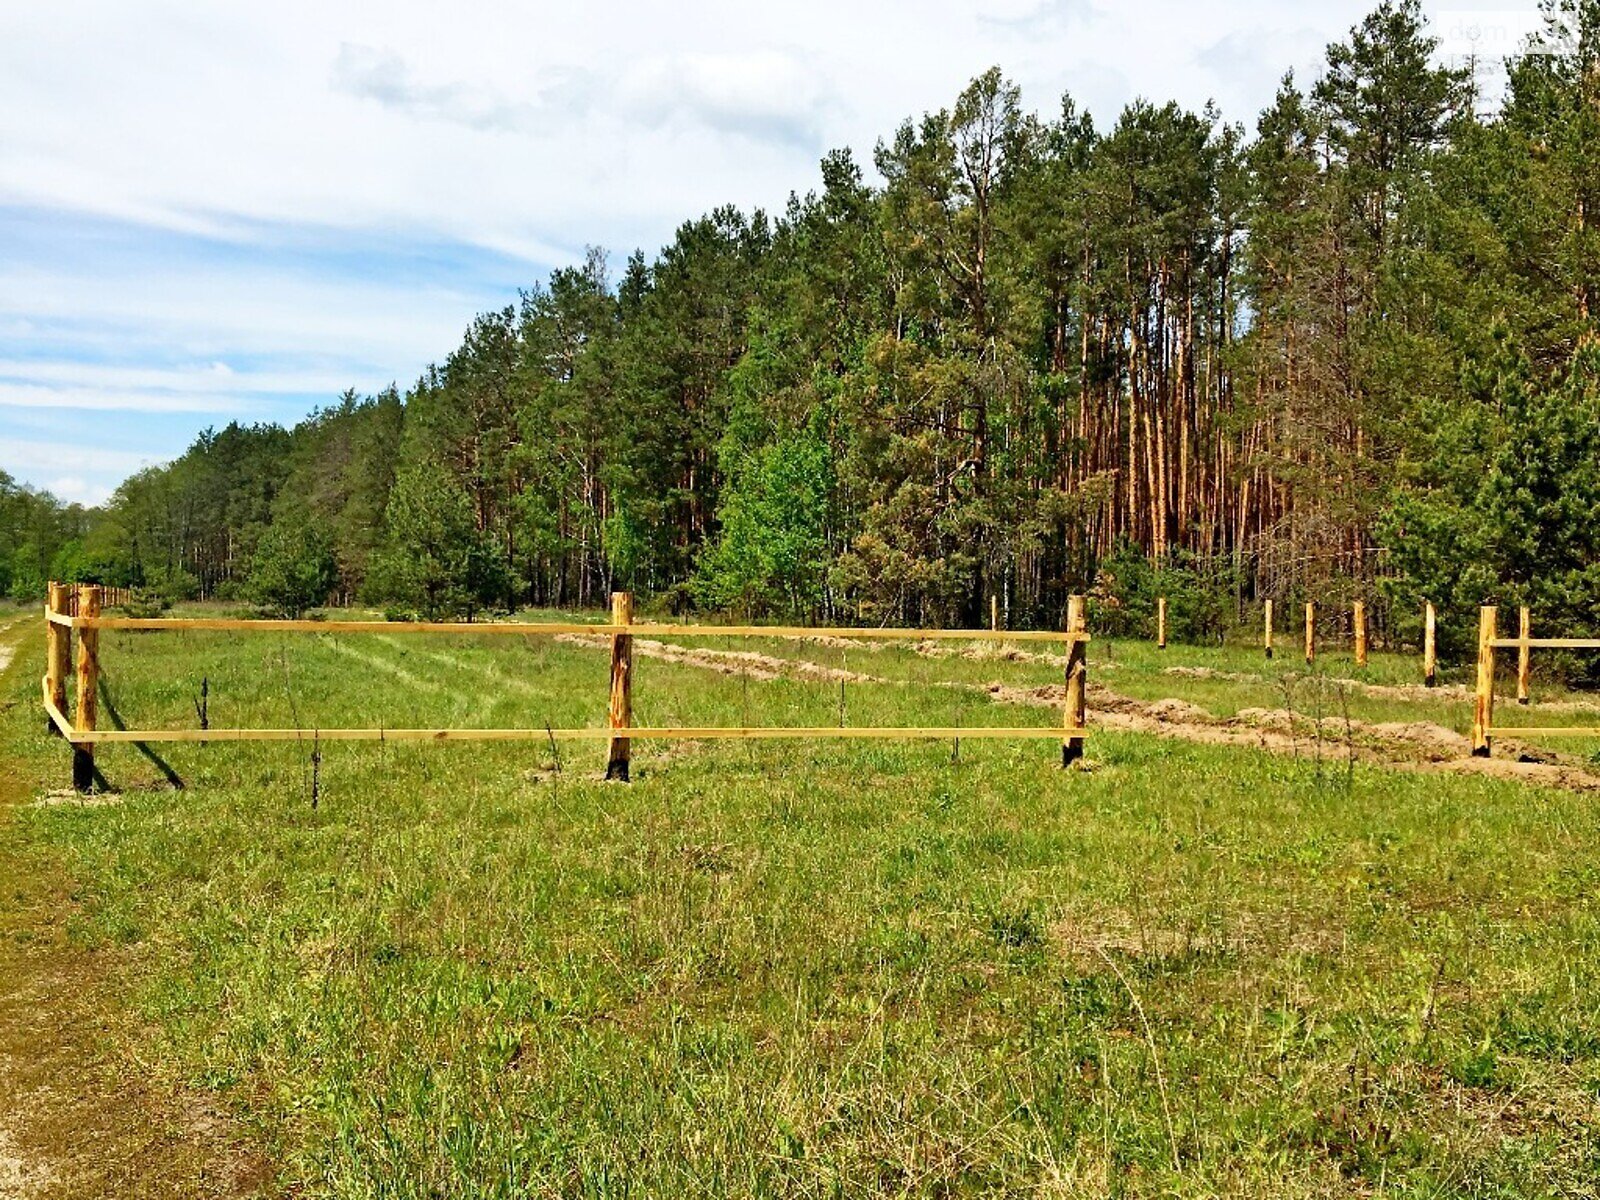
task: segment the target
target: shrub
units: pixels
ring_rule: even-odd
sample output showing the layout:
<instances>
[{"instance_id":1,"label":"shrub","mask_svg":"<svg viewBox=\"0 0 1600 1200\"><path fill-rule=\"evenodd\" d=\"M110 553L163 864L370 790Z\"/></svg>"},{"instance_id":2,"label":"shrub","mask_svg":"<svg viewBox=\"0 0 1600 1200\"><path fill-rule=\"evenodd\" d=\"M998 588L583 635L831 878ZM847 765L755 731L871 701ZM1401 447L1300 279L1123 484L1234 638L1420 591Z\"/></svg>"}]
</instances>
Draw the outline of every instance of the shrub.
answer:
<instances>
[{"instance_id":1,"label":"shrub","mask_svg":"<svg viewBox=\"0 0 1600 1200\"><path fill-rule=\"evenodd\" d=\"M269 527L257 546L246 591L250 599L270 613L297 618L308 609L325 601L336 580L336 562L327 541L314 526L281 524Z\"/></svg>"},{"instance_id":2,"label":"shrub","mask_svg":"<svg viewBox=\"0 0 1600 1200\"><path fill-rule=\"evenodd\" d=\"M1203 561L1186 554L1176 554L1159 564L1146 557L1138 547L1126 543L1100 562L1090 596L1093 606L1092 627L1113 636L1150 638L1155 636L1157 600L1164 595L1168 602L1168 636L1173 641L1220 641L1235 619L1231 599L1236 593L1238 579L1232 565L1216 560Z\"/></svg>"}]
</instances>

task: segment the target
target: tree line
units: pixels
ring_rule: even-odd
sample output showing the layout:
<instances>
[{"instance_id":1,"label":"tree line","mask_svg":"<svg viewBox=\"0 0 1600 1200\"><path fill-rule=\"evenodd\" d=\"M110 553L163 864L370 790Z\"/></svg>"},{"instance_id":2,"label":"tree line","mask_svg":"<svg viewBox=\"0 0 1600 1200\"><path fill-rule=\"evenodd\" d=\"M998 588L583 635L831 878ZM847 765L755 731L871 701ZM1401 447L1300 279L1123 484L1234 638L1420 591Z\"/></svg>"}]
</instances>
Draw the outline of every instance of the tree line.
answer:
<instances>
[{"instance_id":1,"label":"tree line","mask_svg":"<svg viewBox=\"0 0 1600 1200\"><path fill-rule=\"evenodd\" d=\"M818 189L792 196L780 215L725 207L684 223L654 260L636 252L617 269L600 249L472 322L458 348L405 391L342 398L289 430L266 424L205 431L179 460L134 475L96 512L55 509L51 531L1 525L12 591L31 592L45 573L149 587L170 595L253 596L281 605L360 599L427 616L526 605L588 605L622 586L680 607L880 622L979 624L997 597L1011 626L1057 624L1069 592L1091 590L1110 620L1136 612L1150 588L1194 598L1174 618L1199 633L1221 626L1250 598L1367 597L1401 630L1424 596L1461 609L1489 598L1532 602L1561 622L1600 626L1600 0L1555 0L1544 41L1510 62L1507 90L1490 112L1469 71L1442 63L1415 0L1387 0L1329 49L1317 79L1287 77L1249 130L1216 112L1137 100L1103 128L1068 95L1051 115L1033 115L998 68L981 74L948 107L905 122L876 146L871 177L847 150L825 156Z\"/></svg>"}]
</instances>

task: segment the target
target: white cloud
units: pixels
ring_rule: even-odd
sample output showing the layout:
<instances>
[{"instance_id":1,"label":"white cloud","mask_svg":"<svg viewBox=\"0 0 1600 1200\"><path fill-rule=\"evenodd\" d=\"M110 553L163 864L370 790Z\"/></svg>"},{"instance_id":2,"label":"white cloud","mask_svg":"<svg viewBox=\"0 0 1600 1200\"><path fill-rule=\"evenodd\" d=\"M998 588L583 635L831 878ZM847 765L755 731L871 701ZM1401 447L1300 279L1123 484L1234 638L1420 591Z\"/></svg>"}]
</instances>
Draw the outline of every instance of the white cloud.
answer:
<instances>
[{"instance_id":1,"label":"white cloud","mask_svg":"<svg viewBox=\"0 0 1600 1200\"><path fill-rule=\"evenodd\" d=\"M630 113L649 128L674 123L688 129L699 127L820 154L823 125L834 91L817 61L792 51L766 50L740 54L684 54L637 63L625 74L618 88Z\"/></svg>"},{"instance_id":2,"label":"white cloud","mask_svg":"<svg viewBox=\"0 0 1600 1200\"><path fill-rule=\"evenodd\" d=\"M92 482L80 476L66 475L47 480L44 488L61 500L90 506L99 505L109 498L112 489L103 483Z\"/></svg>"},{"instance_id":3,"label":"white cloud","mask_svg":"<svg viewBox=\"0 0 1600 1200\"><path fill-rule=\"evenodd\" d=\"M664 238L681 219L724 201L773 207L813 180L817 150L848 143L863 154L905 117L948 104L968 79L997 62L1024 87L1028 104L1051 113L1067 87L1107 126L1134 93L1198 106L1227 84L1194 56L1227 32L1313 24L1319 42L1341 35L1369 0L1338 0L1314 12L1283 0L1150 1L1091 9L1080 0L1001 0L1001 6L940 0L752 5L720 0L689 6L617 2L572 6L460 3L447 14L413 0L384 6L380 20L367 5L290 0L268 7L81 0L73 5L15 6L0 54L0 198L100 212L196 232L248 238L248 222L312 222L339 228L412 230L541 257L553 247L574 258L585 244L644 229ZM1247 121L1271 95L1229 95ZM1072 63L1114 66L1089 78ZM1284 45L1290 67L1302 47Z\"/></svg>"},{"instance_id":4,"label":"white cloud","mask_svg":"<svg viewBox=\"0 0 1600 1200\"><path fill-rule=\"evenodd\" d=\"M221 393L207 393L123 390L116 387L51 387L0 381L0 407L35 408L92 411L122 411L152 413L201 413L218 414L243 413L248 407L236 397Z\"/></svg>"},{"instance_id":5,"label":"white cloud","mask_svg":"<svg viewBox=\"0 0 1600 1200\"><path fill-rule=\"evenodd\" d=\"M84 472L110 472L124 476L163 461L162 457L150 454L84 445L78 442L41 441L9 438L0 443L0 468L13 472L22 472L37 476L44 473L66 472L72 475Z\"/></svg>"},{"instance_id":6,"label":"white cloud","mask_svg":"<svg viewBox=\"0 0 1600 1200\"><path fill-rule=\"evenodd\" d=\"M338 393L351 384L346 373L327 371L236 371L223 361L168 368L112 365L74 361L0 359L0 387L8 380L44 387L58 386L73 389L133 389L186 396Z\"/></svg>"},{"instance_id":7,"label":"white cloud","mask_svg":"<svg viewBox=\"0 0 1600 1200\"><path fill-rule=\"evenodd\" d=\"M1196 62L1212 75L1227 118L1253 129L1259 110L1269 104L1283 75L1292 69L1301 88L1309 88L1321 63L1328 37L1308 25L1289 28L1260 26L1233 30L1196 52Z\"/></svg>"},{"instance_id":8,"label":"white cloud","mask_svg":"<svg viewBox=\"0 0 1600 1200\"><path fill-rule=\"evenodd\" d=\"M483 301L482 295L424 285L302 278L282 269L232 266L224 270L202 262L151 278L134 268L117 274L28 268L0 269L0 319L16 316L33 326L32 341L46 342L66 328L75 343L116 351L158 346L170 357L209 360L255 355L290 355L303 361L330 358L398 372L449 352ZM341 387L363 382L347 379Z\"/></svg>"},{"instance_id":9,"label":"white cloud","mask_svg":"<svg viewBox=\"0 0 1600 1200\"><path fill-rule=\"evenodd\" d=\"M512 101L493 88L460 81L430 83L420 80L410 64L397 51L346 42L342 44L332 66L331 79L334 89L410 116L458 124L474 130L537 134L541 125L555 119L577 116L593 90L592 76L586 71L556 69L548 72L549 82L535 101Z\"/></svg>"}]
</instances>

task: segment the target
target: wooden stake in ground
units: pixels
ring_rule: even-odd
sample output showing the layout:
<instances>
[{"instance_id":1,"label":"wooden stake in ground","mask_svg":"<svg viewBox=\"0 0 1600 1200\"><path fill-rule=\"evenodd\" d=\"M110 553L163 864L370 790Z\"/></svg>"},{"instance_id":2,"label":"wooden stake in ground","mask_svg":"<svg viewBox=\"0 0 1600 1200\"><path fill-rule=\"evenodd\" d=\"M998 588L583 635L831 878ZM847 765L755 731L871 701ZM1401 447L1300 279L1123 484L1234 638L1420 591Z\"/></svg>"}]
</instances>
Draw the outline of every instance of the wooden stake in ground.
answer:
<instances>
[{"instance_id":1,"label":"wooden stake in ground","mask_svg":"<svg viewBox=\"0 0 1600 1200\"><path fill-rule=\"evenodd\" d=\"M1167 644L1167 601L1164 596L1157 599L1157 648L1164 650Z\"/></svg>"},{"instance_id":2,"label":"wooden stake in ground","mask_svg":"<svg viewBox=\"0 0 1600 1200\"><path fill-rule=\"evenodd\" d=\"M1435 609L1433 603L1428 601L1425 605L1424 624L1424 648L1423 652L1424 682L1426 687L1434 687L1437 683L1436 622Z\"/></svg>"},{"instance_id":3,"label":"wooden stake in ground","mask_svg":"<svg viewBox=\"0 0 1600 1200\"><path fill-rule=\"evenodd\" d=\"M1520 607L1519 616L1519 636L1521 643L1518 649L1517 684L1517 704L1527 706L1530 702L1531 662L1531 648L1528 643L1531 636L1531 609L1525 605Z\"/></svg>"},{"instance_id":4,"label":"wooden stake in ground","mask_svg":"<svg viewBox=\"0 0 1600 1200\"><path fill-rule=\"evenodd\" d=\"M1269 659L1273 658L1273 602L1270 598L1264 601L1264 643L1265 657Z\"/></svg>"},{"instance_id":5,"label":"wooden stake in ground","mask_svg":"<svg viewBox=\"0 0 1600 1200\"><path fill-rule=\"evenodd\" d=\"M71 671L71 629L49 620L49 614L65 614L69 607L69 588L66 584L50 582L48 589L46 632L47 638L47 660L46 683L49 696L57 710L64 713L67 708L67 678ZM49 731L59 736L61 732L47 715L46 725Z\"/></svg>"},{"instance_id":6,"label":"wooden stake in ground","mask_svg":"<svg viewBox=\"0 0 1600 1200\"><path fill-rule=\"evenodd\" d=\"M1495 654L1494 642L1497 636L1497 607L1484 605L1480 610L1476 682L1471 739L1471 755L1478 757L1489 757L1491 750L1490 732L1493 721Z\"/></svg>"},{"instance_id":7,"label":"wooden stake in ground","mask_svg":"<svg viewBox=\"0 0 1600 1200\"><path fill-rule=\"evenodd\" d=\"M631 724L632 635L619 633L612 636L611 678L608 711L608 724L612 730L626 730ZM611 738L606 780L629 781L631 744L627 737L615 735ZM633 624L633 599L631 593L617 592L612 594L612 624L621 626Z\"/></svg>"},{"instance_id":8,"label":"wooden stake in ground","mask_svg":"<svg viewBox=\"0 0 1600 1200\"><path fill-rule=\"evenodd\" d=\"M1069 731L1079 731L1076 736L1069 733L1062 742L1062 764L1065 768L1083 757L1084 739L1081 733L1086 719L1086 643L1081 638L1068 641L1065 674L1065 697L1062 726ZM1072 594L1068 601L1066 627L1067 633L1083 633L1086 629L1085 596Z\"/></svg>"},{"instance_id":9,"label":"wooden stake in ground","mask_svg":"<svg viewBox=\"0 0 1600 1200\"><path fill-rule=\"evenodd\" d=\"M77 732L95 731L97 718L98 656L98 629L81 628L78 637L76 672L76 704L73 724ZM75 744L73 752L73 787L80 792L91 791L94 785L94 748L92 744ZM94 618L99 616L101 608L101 588L91 585L79 585L77 593L77 615L81 618Z\"/></svg>"},{"instance_id":10,"label":"wooden stake in ground","mask_svg":"<svg viewBox=\"0 0 1600 1200\"><path fill-rule=\"evenodd\" d=\"M1000 630L999 606L998 596L991 593L991 630L997 632Z\"/></svg>"},{"instance_id":11,"label":"wooden stake in ground","mask_svg":"<svg viewBox=\"0 0 1600 1200\"><path fill-rule=\"evenodd\" d=\"M1307 601L1305 607L1304 655L1307 664L1313 664L1315 657L1315 631L1316 605L1314 601Z\"/></svg>"},{"instance_id":12,"label":"wooden stake in ground","mask_svg":"<svg viewBox=\"0 0 1600 1200\"><path fill-rule=\"evenodd\" d=\"M1353 603L1352 617L1355 665L1359 667L1366 667L1368 658L1368 646L1365 602L1358 600Z\"/></svg>"}]
</instances>

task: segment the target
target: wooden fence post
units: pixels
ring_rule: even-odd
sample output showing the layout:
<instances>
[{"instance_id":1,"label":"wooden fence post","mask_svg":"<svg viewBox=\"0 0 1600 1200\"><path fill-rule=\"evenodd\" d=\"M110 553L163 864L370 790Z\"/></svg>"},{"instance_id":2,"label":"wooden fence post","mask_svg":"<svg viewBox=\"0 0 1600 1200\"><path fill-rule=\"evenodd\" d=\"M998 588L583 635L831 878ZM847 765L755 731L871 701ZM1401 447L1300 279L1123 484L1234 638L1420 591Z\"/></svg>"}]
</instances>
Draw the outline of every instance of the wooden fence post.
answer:
<instances>
[{"instance_id":1,"label":"wooden fence post","mask_svg":"<svg viewBox=\"0 0 1600 1200\"><path fill-rule=\"evenodd\" d=\"M1483 605L1480 609L1480 620L1478 638L1478 655L1471 741L1471 755L1485 758L1490 755L1493 718L1495 655L1494 641L1497 636L1497 607Z\"/></svg>"},{"instance_id":2,"label":"wooden fence post","mask_svg":"<svg viewBox=\"0 0 1600 1200\"><path fill-rule=\"evenodd\" d=\"M1068 642L1065 675L1065 696L1062 727L1069 730L1082 730L1086 719L1086 643L1079 639ZM1068 600L1066 630L1069 634L1083 634L1086 630L1085 596L1072 594ZM1065 736L1062 745L1062 766L1066 768L1083 757L1084 738L1079 734Z\"/></svg>"},{"instance_id":3,"label":"wooden fence post","mask_svg":"<svg viewBox=\"0 0 1600 1200\"><path fill-rule=\"evenodd\" d=\"M1273 600L1269 598L1264 601L1264 643L1265 657L1269 659L1273 658Z\"/></svg>"},{"instance_id":4,"label":"wooden fence post","mask_svg":"<svg viewBox=\"0 0 1600 1200\"><path fill-rule=\"evenodd\" d=\"M1529 606L1520 606L1519 617L1519 637L1522 643L1518 649L1517 684L1517 704L1527 706L1530 702L1531 662L1531 648L1527 641L1531 638L1531 614Z\"/></svg>"},{"instance_id":5,"label":"wooden fence post","mask_svg":"<svg viewBox=\"0 0 1600 1200\"><path fill-rule=\"evenodd\" d=\"M1304 652L1305 660L1308 665L1313 663L1315 658L1315 630L1316 608L1315 601L1307 601L1305 607L1305 619Z\"/></svg>"},{"instance_id":6,"label":"wooden fence post","mask_svg":"<svg viewBox=\"0 0 1600 1200\"><path fill-rule=\"evenodd\" d=\"M98 629L84 628L78 631L76 674L76 704L73 720L74 730L81 732L93 732L96 728L99 667L98 660ZM91 791L94 785L94 743L74 745L73 764L73 787L80 792ZM77 592L77 616L81 618L99 617L101 608L101 588L93 585L79 585Z\"/></svg>"},{"instance_id":7,"label":"wooden fence post","mask_svg":"<svg viewBox=\"0 0 1600 1200\"><path fill-rule=\"evenodd\" d=\"M1164 650L1167 645L1167 600L1164 596L1157 599L1157 648Z\"/></svg>"},{"instance_id":8,"label":"wooden fence post","mask_svg":"<svg viewBox=\"0 0 1600 1200\"><path fill-rule=\"evenodd\" d=\"M632 635L617 633L612 638L611 678L608 711L608 724L612 730L626 730L631 721ZM630 781L630 764L631 742L626 736L614 736L610 740L606 780ZM613 592L612 597L612 625L624 626L633 624L633 596L627 592Z\"/></svg>"},{"instance_id":9,"label":"wooden fence post","mask_svg":"<svg viewBox=\"0 0 1600 1200\"><path fill-rule=\"evenodd\" d=\"M1366 614L1364 602L1358 599L1353 605L1352 615L1355 665L1362 668L1367 665L1368 649Z\"/></svg>"},{"instance_id":10,"label":"wooden fence post","mask_svg":"<svg viewBox=\"0 0 1600 1200\"><path fill-rule=\"evenodd\" d=\"M1431 601L1425 603L1423 660L1425 686L1430 688L1437 685L1436 618L1435 607Z\"/></svg>"},{"instance_id":11,"label":"wooden fence post","mask_svg":"<svg viewBox=\"0 0 1600 1200\"><path fill-rule=\"evenodd\" d=\"M48 586L46 633L47 639L47 663L46 680L49 699L61 713L67 712L67 678L71 670L71 630L50 620L51 614L65 614L68 608L68 585L52 581ZM48 732L60 737L60 730L47 713L46 721Z\"/></svg>"},{"instance_id":12,"label":"wooden fence post","mask_svg":"<svg viewBox=\"0 0 1600 1200\"><path fill-rule=\"evenodd\" d=\"M998 595L992 593L990 606L991 610L991 631L998 632L1000 627Z\"/></svg>"}]
</instances>

